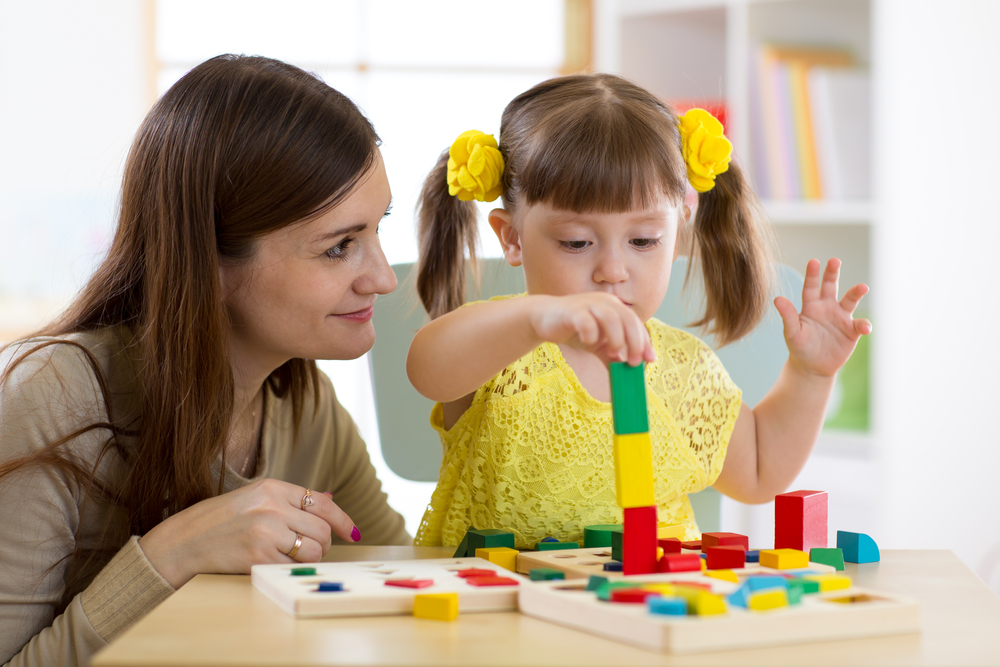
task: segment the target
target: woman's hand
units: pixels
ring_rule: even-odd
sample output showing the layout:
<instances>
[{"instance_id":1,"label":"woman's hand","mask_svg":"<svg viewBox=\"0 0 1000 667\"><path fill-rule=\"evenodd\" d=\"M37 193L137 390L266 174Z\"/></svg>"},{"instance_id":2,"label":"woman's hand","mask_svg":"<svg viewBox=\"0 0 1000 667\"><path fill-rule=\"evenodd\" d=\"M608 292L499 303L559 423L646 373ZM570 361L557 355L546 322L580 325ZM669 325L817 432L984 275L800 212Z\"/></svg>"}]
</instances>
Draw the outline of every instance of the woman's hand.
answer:
<instances>
[{"instance_id":1,"label":"woman's hand","mask_svg":"<svg viewBox=\"0 0 1000 667\"><path fill-rule=\"evenodd\" d=\"M152 565L174 588L178 588L198 573L220 573L249 574L251 565L269 563L313 562L320 560L331 546L331 531L349 542L358 541L360 536L351 519L324 493L312 492L313 505L303 507L302 501L306 490L300 486L273 479L263 479L239 489L198 503L168 518L140 538L139 543ZM297 533L302 535L301 544L292 558L287 555L295 545Z\"/></svg>"},{"instance_id":2,"label":"woman's hand","mask_svg":"<svg viewBox=\"0 0 1000 667\"><path fill-rule=\"evenodd\" d=\"M840 263L838 259L830 259L820 282L820 261L813 259L808 262L803 288L801 313L797 313L792 303L784 297L777 297L774 303L784 323L784 334L789 351L789 363L796 371L827 377L833 376L850 357L860 336L871 333L872 325L867 319L854 319L852 315L861 299L868 291L867 285L859 284L849 289L841 300L837 300Z\"/></svg>"},{"instance_id":3,"label":"woman's hand","mask_svg":"<svg viewBox=\"0 0 1000 667\"><path fill-rule=\"evenodd\" d=\"M531 325L535 333L541 340L559 344L564 343L598 356L606 364L613 362L627 362L634 367L644 360L650 362L655 361L655 356L648 333L642 321L632 309L615 296L600 292L590 292L574 295L550 297L543 300L530 318Z\"/></svg>"}]
</instances>

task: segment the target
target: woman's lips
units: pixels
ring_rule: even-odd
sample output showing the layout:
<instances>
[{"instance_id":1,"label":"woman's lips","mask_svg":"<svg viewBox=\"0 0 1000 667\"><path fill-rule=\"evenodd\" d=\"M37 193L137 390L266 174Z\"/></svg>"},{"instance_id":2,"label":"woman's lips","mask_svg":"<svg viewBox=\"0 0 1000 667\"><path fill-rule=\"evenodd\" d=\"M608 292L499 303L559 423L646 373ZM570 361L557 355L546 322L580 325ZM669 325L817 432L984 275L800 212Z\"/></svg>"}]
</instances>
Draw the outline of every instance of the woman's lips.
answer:
<instances>
[{"instance_id":1,"label":"woman's lips","mask_svg":"<svg viewBox=\"0 0 1000 667\"><path fill-rule=\"evenodd\" d=\"M335 313L333 316L352 321L361 323L369 321L373 315L374 306L372 305L365 309L348 313L339 314Z\"/></svg>"}]
</instances>

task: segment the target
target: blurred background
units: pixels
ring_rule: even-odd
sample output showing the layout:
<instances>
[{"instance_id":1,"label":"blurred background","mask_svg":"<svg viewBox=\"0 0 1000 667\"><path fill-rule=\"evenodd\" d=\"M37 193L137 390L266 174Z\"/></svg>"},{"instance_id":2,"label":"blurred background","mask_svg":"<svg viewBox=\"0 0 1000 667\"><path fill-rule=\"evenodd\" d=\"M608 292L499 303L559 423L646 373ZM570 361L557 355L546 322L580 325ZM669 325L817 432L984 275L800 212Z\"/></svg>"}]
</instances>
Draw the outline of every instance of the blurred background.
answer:
<instances>
[{"instance_id":1,"label":"blurred background","mask_svg":"<svg viewBox=\"0 0 1000 667\"><path fill-rule=\"evenodd\" d=\"M843 370L817 450L793 487L829 491L830 528L869 533L883 548L944 548L953 550L995 590L1000 592L1000 438L994 418L1000 404L1000 291L995 287L1000 218L995 202L1000 185L1000 42L1000 3L989 0L505 0L501 3L382 0L0 0L0 341L14 340L54 315L72 298L109 246L124 159L134 132L151 103L190 67L221 52L260 54L285 60L313 72L353 99L374 124L380 136L395 205L380 235L390 264L416 259L413 210L424 174L459 132L473 128L498 135L500 115L508 100L542 79L576 71L612 71L629 77L682 109L695 105L712 109L723 120L774 226L781 259L801 272L810 257L843 259L842 288L864 281L873 289L863 306L875 329ZM415 531L434 484L407 480L381 458L368 359L321 363L363 433L391 502ZM745 533L758 545L773 537L773 507L723 502L722 530ZM483 255L498 256L484 222Z\"/></svg>"}]
</instances>

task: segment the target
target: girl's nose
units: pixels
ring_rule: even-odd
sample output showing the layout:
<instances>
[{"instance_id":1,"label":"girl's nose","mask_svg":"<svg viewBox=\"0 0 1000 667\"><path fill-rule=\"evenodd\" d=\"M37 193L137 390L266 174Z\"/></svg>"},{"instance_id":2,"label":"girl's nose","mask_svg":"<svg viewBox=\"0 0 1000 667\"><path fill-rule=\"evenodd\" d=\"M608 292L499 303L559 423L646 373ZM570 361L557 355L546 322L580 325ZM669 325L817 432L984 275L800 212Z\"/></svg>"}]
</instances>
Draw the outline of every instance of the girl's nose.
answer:
<instances>
[{"instance_id":1,"label":"girl's nose","mask_svg":"<svg viewBox=\"0 0 1000 667\"><path fill-rule=\"evenodd\" d=\"M600 257L594 272L594 280L598 283L607 283L611 284L625 281L628 277L628 272L622 257L617 252L607 252Z\"/></svg>"}]
</instances>

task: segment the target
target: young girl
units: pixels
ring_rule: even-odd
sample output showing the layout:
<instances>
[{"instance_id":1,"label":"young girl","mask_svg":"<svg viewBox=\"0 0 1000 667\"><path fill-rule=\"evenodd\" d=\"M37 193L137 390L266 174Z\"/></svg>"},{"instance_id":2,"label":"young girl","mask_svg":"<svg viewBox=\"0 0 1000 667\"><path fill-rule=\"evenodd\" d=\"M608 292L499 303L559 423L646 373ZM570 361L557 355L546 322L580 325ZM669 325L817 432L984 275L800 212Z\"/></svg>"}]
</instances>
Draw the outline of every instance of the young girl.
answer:
<instances>
[{"instance_id":1,"label":"young girl","mask_svg":"<svg viewBox=\"0 0 1000 667\"><path fill-rule=\"evenodd\" d=\"M758 202L731 157L720 123L700 109L681 118L645 90L617 76L600 74L563 77L543 82L512 100L502 115L499 146L483 133L466 132L441 157L425 183L420 209L418 292L433 320L415 335L406 367L416 389L437 402L430 419L443 440L444 456L439 481L416 538L419 545L456 545L470 526L510 530L520 548L531 548L544 536L580 541L584 526L621 522L614 481L608 362L646 363L645 374L659 522L684 525L688 540L699 534L687 495L710 485L741 502L763 503L785 490L803 466L817 438L836 373L871 326L851 316L868 287L858 284L837 302L838 260L830 260L821 279L818 260L807 264L801 314L785 298L776 298L790 355L774 387L755 408L747 406L712 350L698 339L652 318L667 290L679 232L690 223L693 258L703 271L707 304L700 322L727 344L750 332L767 308L770 266ZM511 266L523 266L528 294L461 306L464 293L464 255L476 246L474 198L488 201L501 194L504 207L490 212L489 221ZM684 202L688 181L700 193L694 220Z\"/></svg>"},{"instance_id":2,"label":"young girl","mask_svg":"<svg viewBox=\"0 0 1000 667\"><path fill-rule=\"evenodd\" d=\"M117 230L107 258L65 314L34 337L0 350L0 665L87 665L91 656L197 573L249 573L252 564L317 561L336 543L409 544L402 517L389 507L356 427L312 359L357 358L373 345L372 308L378 294L391 293L397 282L382 252L376 231L392 199L374 129L351 101L312 75L284 63L260 57L220 56L193 68L156 103L141 126L126 162Z\"/></svg>"}]
</instances>

